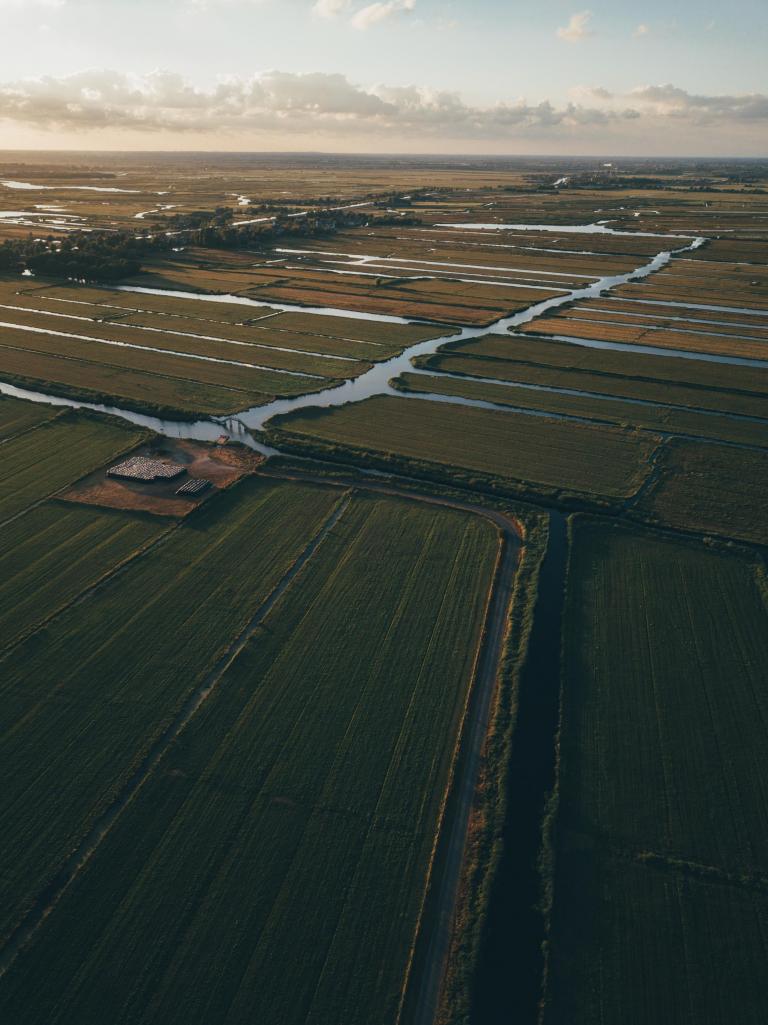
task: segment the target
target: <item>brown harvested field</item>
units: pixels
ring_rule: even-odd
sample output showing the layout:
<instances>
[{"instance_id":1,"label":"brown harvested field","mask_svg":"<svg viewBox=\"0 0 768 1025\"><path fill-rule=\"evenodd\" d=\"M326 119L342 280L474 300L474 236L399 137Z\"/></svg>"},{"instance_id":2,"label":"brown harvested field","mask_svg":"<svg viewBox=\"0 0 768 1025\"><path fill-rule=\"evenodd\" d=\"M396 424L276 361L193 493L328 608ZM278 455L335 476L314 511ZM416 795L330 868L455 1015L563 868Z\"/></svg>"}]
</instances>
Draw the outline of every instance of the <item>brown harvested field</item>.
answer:
<instances>
[{"instance_id":1,"label":"brown harvested field","mask_svg":"<svg viewBox=\"0 0 768 1025\"><path fill-rule=\"evenodd\" d=\"M453 281L412 281L409 277L380 277L358 274L340 275L319 271L292 268L255 266L253 254L237 254L237 260L228 252L214 267L208 266L213 257L202 250L191 250L176 259L158 259L146 265L152 276L147 280L159 288L186 288L201 291L235 292L253 299L309 306L319 306L458 324L485 325L531 304L563 293L563 289L541 286L512 288Z\"/></svg>"},{"instance_id":2,"label":"brown harvested field","mask_svg":"<svg viewBox=\"0 0 768 1025\"><path fill-rule=\"evenodd\" d=\"M315 267L323 264L357 266L360 256L373 257L369 266L385 269L388 264L405 272L418 273L440 273L453 272L480 277L483 269L487 277L502 280L504 276L539 275L546 277L581 279L586 282L603 276L629 272L637 266L637 258L622 255L587 253L577 250L552 253L542 237L540 249L498 247L486 231L484 240L475 238L469 244L462 239L462 233L453 234L446 240L420 229L388 229L338 234L329 240L312 240L290 243L277 251L292 256L305 253L304 260L312 259ZM664 247L657 244L650 250L654 253Z\"/></svg>"},{"instance_id":3,"label":"brown harvested field","mask_svg":"<svg viewBox=\"0 0 768 1025\"><path fill-rule=\"evenodd\" d=\"M768 269L760 266L752 266L735 263L717 263L700 260L696 261L673 260L670 264L644 281L621 285L614 291L617 296L632 299L655 299L707 305L718 305L768 310Z\"/></svg>"},{"instance_id":4,"label":"brown harvested field","mask_svg":"<svg viewBox=\"0 0 768 1025\"><path fill-rule=\"evenodd\" d=\"M691 253L687 258L697 260L723 262L736 262L760 265L768 264L768 241L764 240L740 239L718 239L709 241L706 245Z\"/></svg>"},{"instance_id":5,"label":"brown harvested field","mask_svg":"<svg viewBox=\"0 0 768 1025\"><path fill-rule=\"evenodd\" d=\"M265 460L258 454L240 446L205 444L184 439L160 438L149 445L143 445L129 454L183 464L186 468L186 475L170 481L157 480L150 483L112 478L106 475L106 466L88 475L57 495L58 499L79 504L133 511L147 512L155 515L182 518L213 495L255 470ZM175 491L189 478L210 480L212 486L198 495L176 496Z\"/></svg>"},{"instance_id":6,"label":"brown harvested field","mask_svg":"<svg viewBox=\"0 0 768 1025\"><path fill-rule=\"evenodd\" d=\"M590 235L587 242L582 236L554 231L502 230L492 232L480 230L435 227L415 229L419 236L435 247L456 247L458 252L471 250L477 247L494 248L501 244L508 255L507 260L515 260L518 254L544 254L583 257L585 252L598 257L632 257L632 267L639 262L636 257L652 257L666 248L668 241L661 237ZM621 259L615 266L626 266Z\"/></svg>"},{"instance_id":7,"label":"brown harvested field","mask_svg":"<svg viewBox=\"0 0 768 1025\"><path fill-rule=\"evenodd\" d=\"M144 325L221 338L373 361L388 358L415 342L443 334L448 328L371 322L352 317L315 315L310 313L280 313L271 308L245 303L228 303L217 300L178 297L72 286L59 287L43 286L36 290L16 293L16 283L9 283L4 287L0 286L0 303L64 316L81 317L110 323Z\"/></svg>"},{"instance_id":8,"label":"brown harvested field","mask_svg":"<svg viewBox=\"0 0 768 1025\"><path fill-rule=\"evenodd\" d=\"M637 507L645 518L680 529L729 537L764 545L768 543L768 453L754 450L740 450L729 447L675 440L668 443L661 451L658 461L661 472L657 481L642 495Z\"/></svg>"},{"instance_id":9,"label":"brown harvested field","mask_svg":"<svg viewBox=\"0 0 768 1025\"><path fill-rule=\"evenodd\" d=\"M395 379L393 385L404 392L454 396L506 406L580 418L594 423L611 424L665 434L686 435L768 448L768 421L757 423L722 416L630 402L614 397L600 397L565 394L470 379L405 373Z\"/></svg>"},{"instance_id":10,"label":"brown harvested field","mask_svg":"<svg viewBox=\"0 0 768 1025\"><path fill-rule=\"evenodd\" d=\"M470 479L473 473L485 474L513 489L531 486L612 498L632 496L647 476L649 461L660 439L654 435L616 428L584 425L531 415L474 408L457 404L380 396L337 408L294 413L272 419L271 424L279 441L303 441L310 444L316 439L329 444L340 453L349 451L362 460L375 462L377 455L440 465L449 476L455 467L457 478Z\"/></svg>"},{"instance_id":11,"label":"brown harvested field","mask_svg":"<svg viewBox=\"0 0 768 1025\"><path fill-rule=\"evenodd\" d=\"M516 330L533 335L551 335L620 343L626 345L640 345L682 350L713 355L730 356L768 361L768 337L764 341L742 337L722 337L697 331L688 331L608 323L582 320L565 314L545 316L522 326Z\"/></svg>"},{"instance_id":12,"label":"brown harvested field","mask_svg":"<svg viewBox=\"0 0 768 1025\"><path fill-rule=\"evenodd\" d=\"M21 289L21 294L31 299L44 298L63 303L77 303L109 308L106 313L92 313L99 317L119 315L126 311L160 313L227 324L239 324L266 316L274 312L270 307L248 304L229 303L221 301L204 304L196 299L132 291L69 285L44 285Z\"/></svg>"},{"instance_id":13,"label":"brown harvested field","mask_svg":"<svg viewBox=\"0 0 768 1025\"><path fill-rule=\"evenodd\" d=\"M654 302L636 301L608 297L585 300L566 308L575 311L599 311L604 314L611 314L622 320L626 318L631 322L635 318L647 319L649 323L663 322L669 320L682 322L679 326L689 325L704 330L724 331L728 328L741 329L747 334L764 333L768 328L768 315L757 312L751 314L747 313L702 310Z\"/></svg>"},{"instance_id":14,"label":"brown harvested field","mask_svg":"<svg viewBox=\"0 0 768 1025\"><path fill-rule=\"evenodd\" d=\"M272 321L270 325L282 330L323 334L348 340L356 340L390 347L393 353L423 341L447 334L456 333L456 329L439 325L408 324L388 323L384 321L370 321L365 319L332 315L317 315L297 311L282 313Z\"/></svg>"},{"instance_id":15,"label":"brown harvested field","mask_svg":"<svg viewBox=\"0 0 768 1025\"><path fill-rule=\"evenodd\" d=\"M733 336L768 341L768 327L757 322L733 324L729 323L720 323L716 320L689 320L684 316L662 316L649 311L641 314L612 309L607 310L597 309L588 304L574 304L567 309L569 318L595 324L611 323L620 326L630 326L650 330L663 330L685 334L709 336Z\"/></svg>"}]
</instances>

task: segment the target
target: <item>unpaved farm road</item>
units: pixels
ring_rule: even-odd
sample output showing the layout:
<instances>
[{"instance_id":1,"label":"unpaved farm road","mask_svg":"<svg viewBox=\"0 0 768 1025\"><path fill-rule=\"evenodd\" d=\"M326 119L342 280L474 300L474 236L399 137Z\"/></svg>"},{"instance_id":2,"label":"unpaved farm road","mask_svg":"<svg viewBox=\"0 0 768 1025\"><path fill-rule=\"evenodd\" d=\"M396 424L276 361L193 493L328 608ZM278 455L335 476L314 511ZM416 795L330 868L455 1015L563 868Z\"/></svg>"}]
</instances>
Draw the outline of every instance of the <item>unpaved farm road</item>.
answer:
<instances>
[{"instance_id":1,"label":"unpaved farm road","mask_svg":"<svg viewBox=\"0 0 768 1025\"><path fill-rule=\"evenodd\" d=\"M439 843L440 876L429 913L422 924L423 931L419 939L423 947L418 976L410 981L408 1021L415 1025L432 1025L435 1018L451 940L451 934L470 819L495 686L500 664L521 545L521 525L510 516L474 503L410 490L393 479L382 483L356 478L314 476L311 472L271 470L267 464L262 473L267 476L340 486L392 496L479 515L491 521L501 533L502 548L487 613L481 651L461 739L461 774L455 778L450 814L441 825Z\"/></svg>"}]
</instances>

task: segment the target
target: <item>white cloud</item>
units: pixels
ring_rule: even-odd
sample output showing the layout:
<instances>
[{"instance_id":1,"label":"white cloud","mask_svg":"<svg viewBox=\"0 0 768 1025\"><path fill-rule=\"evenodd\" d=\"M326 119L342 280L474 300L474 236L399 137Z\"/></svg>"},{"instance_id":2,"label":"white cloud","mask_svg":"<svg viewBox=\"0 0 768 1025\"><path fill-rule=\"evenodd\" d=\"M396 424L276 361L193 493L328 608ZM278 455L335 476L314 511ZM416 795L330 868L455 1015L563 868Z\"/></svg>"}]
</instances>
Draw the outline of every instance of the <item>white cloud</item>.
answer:
<instances>
[{"instance_id":1,"label":"white cloud","mask_svg":"<svg viewBox=\"0 0 768 1025\"><path fill-rule=\"evenodd\" d=\"M416 5L416 0L378 0L357 11L352 17L351 22L354 27L362 31L388 19L399 12L410 12L414 10Z\"/></svg>"},{"instance_id":2,"label":"white cloud","mask_svg":"<svg viewBox=\"0 0 768 1025\"><path fill-rule=\"evenodd\" d=\"M572 14L567 26L557 28L557 33L558 37L572 43L576 43L581 41L592 33L589 27L592 17L592 13L589 9L584 11Z\"/></svg>"},{"instance_id":3,"label":"white cloud","mask_svg":"<svg viewBox=\"0 0 768 1025\"><path fill-rule=\"evenodd\" d=\"M628 95L632 101L645 107L647 111L659 117L678 119L698 124L710 124L721 121L751 121L768 120L768 95L759 93L711 96L692 94L671 84L655 86L646 86L635 89Z\"/></svg>"},{"instance_id":4,"label":"white cloud","mask_svg":"<svg viewBox=\"0 0 768 1025\"><path fill-rule=\"evenodd\" d=\"M630 130L653 135L666 124L673 133L701 126L710 133L715 124L734 130L737 122L754 135L756 125L768 126L768 95L696 96L672 85L644 86L620 97L598 87L581 88L568 104L557 106L547 100L531 103L523 99L486 106L469 105L455 92L430 90L416 85L363 87L338 74L269 71L250 77L230 76L208 89L200 89L178 74L162 71L141 77L108 70L92 70L62 77L51 76L0 83L0 121L62 132L110 130L156 132L167 134L204 133L210 137L253 141L262 133L287 139L302 135L354 138L433 140L441 145L448 140L486 140L507 145L517 139L538 140L552 138L576 139L581 145L591 132Z\"/></svg>"},{"instance_id":5,"label":"white cloud","mask_svg":"<svg viewBox=\"0 0 768 1025\"><path fill-rule=\"evenodd\" d=\"M350 0L316 0L311 11L318 16L323 18L330 19L337 17L346 12L350 6Z\"/></svg>"}]
</instances>

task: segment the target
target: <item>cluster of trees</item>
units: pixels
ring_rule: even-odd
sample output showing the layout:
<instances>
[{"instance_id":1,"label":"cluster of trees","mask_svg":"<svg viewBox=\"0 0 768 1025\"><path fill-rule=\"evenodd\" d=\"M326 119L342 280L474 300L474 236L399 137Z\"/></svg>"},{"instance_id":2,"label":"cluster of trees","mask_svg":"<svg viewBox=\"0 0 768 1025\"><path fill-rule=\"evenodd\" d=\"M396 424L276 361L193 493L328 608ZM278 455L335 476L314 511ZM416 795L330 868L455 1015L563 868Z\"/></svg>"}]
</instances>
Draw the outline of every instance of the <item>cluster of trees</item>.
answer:
<instances>
[{"instance_id":1,"label":"cluster of trees","mask_svg":"<svg viewBox=\"0 0 768 1025\"><path fill-rule=\"evenodd\" d=\"M9 239L0 246L0 272L20 273L26 270L46 276L86 281L113 281L139 273L144 259L151 255L188 245L225 249L266 247L287 236L315 236L327 234L369 222L371 216L360 209L336 210L312 210L303 215L277 214L261 222L239 225L233 222L235 210L221 206L213 211L195 211L164 218L151 226L132 231L75 231L62 238L51 236L45 239ZM377 218L376 223L396 222L402 224L406 218Z\"/></svg>"}]
</instances>

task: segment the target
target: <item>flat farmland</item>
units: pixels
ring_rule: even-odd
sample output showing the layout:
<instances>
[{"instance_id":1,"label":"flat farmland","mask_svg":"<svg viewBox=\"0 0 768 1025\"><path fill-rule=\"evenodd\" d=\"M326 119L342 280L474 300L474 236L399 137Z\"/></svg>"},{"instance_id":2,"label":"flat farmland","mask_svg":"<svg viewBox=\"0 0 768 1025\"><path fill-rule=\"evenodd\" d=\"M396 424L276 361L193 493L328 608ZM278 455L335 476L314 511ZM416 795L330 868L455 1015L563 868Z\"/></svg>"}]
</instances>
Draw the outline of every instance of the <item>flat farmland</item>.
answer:
<instances>
[{"instance_id":1,"label":"flat farmland","mask_svg":"<svg viewBox=\"0 0 768 1025\"><path fill-rule=\"evenodd\" d=\"M406 459L458 469L462 475L485 474L512 488L522 483L615 498L632 495L646 477L650 456L660 439L610 427L587 426L522 414L473 408L454 404L382 396L333 409L291 414L271 420L270 433L279 443L311 445L314 440L353 454L356 459Z\"/></svg>"},{"instance_id":2,"label":"flat farmland","mask_svg":"<svg viewBox=\"0 0 768 1025\"><path fill-rule=\"evenodd\" d=\"M51 354L34 352L22 347L4 347L0 330L0 377L22 386L80 400L117 405L143 412L194 419L200 413L217 414L245 409L245 404L264 404L273 397L256 392L248 394L180 378L173 378Z\"/></svg>"},{"instance_id":3,"label":"flat farmland","mask_svg":"<svg viewBox=\"0 0 768 1025\"><path fill-rule=\"evenodd\" d=\"M5 763L15 765L13 776L5 782L0 807L4 839L0 936L6 938L141 764L148 753L337 505L340 496L328 489L307 486L285 487L247 480L207 504L159 545L26 639L0 662L3 717L0 745Z\"/></svg>"},{"instance_id":4,"label":"flat farmland","mask_svg":"<svg viewBox=\"0 0 768 1025\"><path fill-rule=\"evenodd\" d=\"M676 324L672 327L655 326L648 320L638 324L604 321L595 313L589 318L576 315L569 310L561 314L547 315L520 326L517 330L530 335L547 335L564 336L568 338L620 343L624 345L645 345L660 348L684 350L712 355L732 356L768 361L768 337L757 337L750 334L750 326L745 326L739 334L719 333L716 326L706 330L706 325L695 327Z\"/></svg>"},{"instance_id":5,"label":"flat farmland","mask_svg":"<svg viewBox=\"0 0 768 1025\"><path fill-rule=\"evenodd\" d=\"M196 330L193 321L176 321L172 318L141 314L138 321L131 317L103 322L87 321L65 314L9 309L0 305L0 331L10 332L11 326L62 338L59 347L66 352L69 340L119 344L134 349L160 350L159 356L167 353L175 359L172 363L162 362L159 369L176 368L183 357L205 357L201 373L228 374L220 380L226 387L238 382L248 389L249 373L240 373L233 379L228 366L251 368L265 372L274 371L335 379L344 374L351 377L369 368L370 364L348 359L329 358L318 354L290 351L258 343L259 338L246 328L230 327L217 330L208 325ZM257 379L272 391L286 386L280 373ZM93 345L83 347L91 352ZM220 383L215 377L210 383Z\"/></svg>"},{"instance_id":6,"label":"flat farmland","mask_svg":"<svg viewBox=\"0 0 768 1025\"><path fill-rule=\"evenodd\" d=\"M230 292L261 301L343 309L352 311L415 318L450 324L485 325L538 301L565 293L565 288L540 285L514 287L457 280L457 274L452 281L423 280L423 273L405 274L399 271L384 275L380 270L366 273L362 267L341 275L318 268L257 263L252 253L216 253L216 262L212 267L213 255L205 250L189 250L180 256L154 260L146 265L150 274L145 283L162 288Z\"/></svg>"},{"instance_id":7,"label":"flat farmland","mask_svg":"<svg viewBox=\"0 0 768 1025\"><path fill-rule=\"evenodd\" d=\"M765 998L764 962L768 860L768 790L765 785L764 723L768 706L763 680L768 650L768 612L763 571L744 558L579 519L575 521L565 609L563 702L559 802L547 1024L622 1020L635 1024L760 1022Z\"/></svg>"},{"instance_id":8,"label":"flat farmland","mask_svg":"<svg viewBox=\"0 0 768 1025\"><path fill-rule=\"evenodd\" d=\"M6 441L2 446L2 460L0 464L0 522L4 522L25 511L85 474L94 470L108 460L134 447L147 436L144 432L93 419L85 415L68 412L42 422L34 429ZM1 410L7 400L2 399Z\"/></svg>"},{"instance_id":9,"label":"flat farmland","mask_svg":"<svg viewBox=\"0 0 768 1025\"><path fill-rule=\"evenodd\" d=\"M659 458L660 476L641 498L637 508L647 518L682 529L734 538L759 544L768 544L768 520L765 515L768 499L768 458L764 452L743 450L676 440L663 448Z\"/></svg>"},{"instance_id":10,"label":"flat farmland","mask_svg":"<svg viewBox=\"0 0 768 1025\"><path fill-rule=\"evenodd\" d=\"M594 349L543 339L533 342L531 358L526 360L524 351L507 342L508 359L501 356L475 355L474 342L453 350L449 345L435 354L415 361L417 367L463 377L546 386L588 392L603 396L764 418L768 419L768 371L742 367L731 368L748 371L742 380L734 374L733 382L745 388L729 388L721 382L720 367L707 362L695 363L674 358L621 353L618 361L610 350ZM568 353L573 353L572 366L567 365ZM584 353L594 358L584 359Z\"/></svg>"},{"instance_id":11,"label":"flat farmland","mask_svg":"<svg viewBox=\"0 0 768 1025\"><path fill-rule=\"evenodd\" d=\"M168 527L156 519L57 503L48 501L32 509L25 515L4 526L0 539L0 633L3 649L14 643L97 583L106 574L113 571L164 534Z\"/></svg>"},{"instance_id":12,"label":"flat farmland","mask_svg":"<svg viewBox=\"0 0 768 1025\"><path fill-rule=\"evenodd\" d=\"M9 305L22 303L26 309L38 309L50 313L70 313L79 317L152 327L210 336L275 348L286 348L373 361L389 358L413 343L445 334L446 327L371 321L353 317L319 315L301 312L276 313L273 309L246 302L239 304L204 298L192 298L69 286L64 287L42 286L38 289L18 293L8 286L3 292L1 301Z\"/></svg>"},{"instance_id":13,"label":"flat farmland","mask_svg":"<svg viewBox=\"0 0 768 1025\"><path fill-rule=\"evenodd\" d=\"M25 401L3 395L0 395L0 441L4 441L9 438L38 426L58 415L61 410L50 406L37 406Z\"/></svg>"},{"instance_id":14,"label":"flat farmland","mask_svg":"<svg viewBox=\"0 0 768 1025\"><path fill-rule=\"evenodd\" d=\"M422 902L430 857L483 622L498 546L496 531L478 518L389 499L354 498L301 574L301 587L290 587L125 812L0 985L0 1009L18 1025L119 1021L171 1023L279 1021L283 1025L335 1022L387 1025L397 1018ZM292 491L307 506L306 495L292 485L258 485L282 494ZM40 972L55 950L57 970Z\"/></svg>"},{"instance_id":15,"label":"flat farmland","mask_svg":"<svg viewBox=\"0 0 768 1025\"><path fill-rule=\"evenodd\" d=\"M764 1025L766 997L764 967L768 951L765 937L768 920L768 900L764 894L719 881L708 882L691 874L614 860L601 861L593 855L568 851L566 889L560 893L554 933L548 999L542 1025L590 1025L598 1021L637 1025Z\"/></svg>"},{"instance_id":16,"label":"flat farmland","mask_svg":"<svg viewBox=\"0 0 768 1025\"><path fill-rule=\"evenodd\" d=\"M393 383L396 388L412 394L435 394L491 402L499 405L580 418L593 423L605 423L647 430L657 433L688 435L768 448L768 421L757 423L714 414L635 403L618 398L584 395L574 395L516 386L510 383L497 383L445 376L406 373L399 376Z\"/></svg>"},{"instance_id":17,"label":"flat farmland","mask_svg":"<svg viewBox=\"0 0 768 1025\"><path fill-rule=\"evenodd\" d=\"M616 291L617 296L632 299L650 299L709 305L752 308L764 311L768 310L768 272L764 266L754 266L738 263L674 260L655 275L644 281L622 285Z\"/></svg>"}]
</instances>

